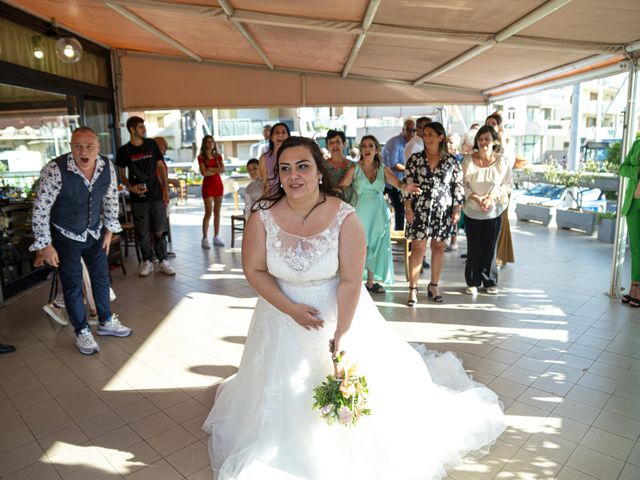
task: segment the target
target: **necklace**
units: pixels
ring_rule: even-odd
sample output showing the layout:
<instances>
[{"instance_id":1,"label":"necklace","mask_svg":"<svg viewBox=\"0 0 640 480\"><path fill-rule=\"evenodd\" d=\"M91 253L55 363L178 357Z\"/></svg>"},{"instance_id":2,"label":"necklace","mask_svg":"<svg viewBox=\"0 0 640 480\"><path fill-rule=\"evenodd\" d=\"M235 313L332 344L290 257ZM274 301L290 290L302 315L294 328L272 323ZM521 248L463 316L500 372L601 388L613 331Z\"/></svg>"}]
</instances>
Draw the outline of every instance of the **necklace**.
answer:
<instances>
[{"instance_id":1,"label":"necklace","mask_svg":"<svg viewBox=\"0 0 640 480\"><path fill-rule=\"evenodd\" d=\"M326 195L323 195L323 196L322 200L318 201L304 216L297 213L296 213L288 202L287 203L290 209L294 214L296 216L302 220L302 224L305 225L307 219L312 212L320 205L326 202Z\"/></svg>"}]
</instances>

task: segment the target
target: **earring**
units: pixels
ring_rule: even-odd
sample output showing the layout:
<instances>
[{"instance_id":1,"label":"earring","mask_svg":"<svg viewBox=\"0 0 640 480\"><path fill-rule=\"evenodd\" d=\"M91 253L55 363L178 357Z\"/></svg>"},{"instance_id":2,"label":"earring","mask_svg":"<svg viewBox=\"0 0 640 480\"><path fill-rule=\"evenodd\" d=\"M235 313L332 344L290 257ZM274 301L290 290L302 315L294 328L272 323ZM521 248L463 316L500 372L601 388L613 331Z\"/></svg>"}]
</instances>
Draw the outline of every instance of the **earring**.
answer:
<instances>
[{"instance_id":1,"label":"earring","mask_svg":"<svg viewBox=\"0 0 640 480\"><path fill-rule=\"evenodd\" d=\"M321 176L319 179L319 184L322 184L323 183L322 178Z\"/></svg>"},{"instance_id":2,"label":"earring","mask_svg":"<svg viewBox=\"0 0 640 480\"><path fill-rule=\"evenodd\" d=\"M283 184L280 184L280 187L283 188Z\"/></svg>"}]
</instances>

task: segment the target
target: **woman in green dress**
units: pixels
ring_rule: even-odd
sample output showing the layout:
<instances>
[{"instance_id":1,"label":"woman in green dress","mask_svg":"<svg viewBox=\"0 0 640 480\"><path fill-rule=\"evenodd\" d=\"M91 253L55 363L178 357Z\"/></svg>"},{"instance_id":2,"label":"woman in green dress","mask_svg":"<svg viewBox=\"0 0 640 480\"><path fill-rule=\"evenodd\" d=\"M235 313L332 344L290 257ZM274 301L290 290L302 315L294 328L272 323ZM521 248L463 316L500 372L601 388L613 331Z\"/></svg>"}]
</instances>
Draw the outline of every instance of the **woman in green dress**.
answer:
<instances>
[{"instance_id":1,"label":"woman in green dress","mask_svg":"<svg viewBox=\"0 0 640 480\"><path fill-rule=\"evenodd\" d=\"M367 252L365 265L366 269L366 287L369 292L376 294L382 294L386 291L376 280L389 284L393 284L393 267L390 234L390 215L388 207L383 195L386 182L406 193L420 193L418 185L408 185L397 179L389 169L384 166L380 153L380 146L378 141L374 136L368 135L363 137L360 143L361 159L351 166L342 179L340 186L344 188L351 186L355 193L355 205L356 213L364 227L366 235Z\"/></svg>"}]
</instances>

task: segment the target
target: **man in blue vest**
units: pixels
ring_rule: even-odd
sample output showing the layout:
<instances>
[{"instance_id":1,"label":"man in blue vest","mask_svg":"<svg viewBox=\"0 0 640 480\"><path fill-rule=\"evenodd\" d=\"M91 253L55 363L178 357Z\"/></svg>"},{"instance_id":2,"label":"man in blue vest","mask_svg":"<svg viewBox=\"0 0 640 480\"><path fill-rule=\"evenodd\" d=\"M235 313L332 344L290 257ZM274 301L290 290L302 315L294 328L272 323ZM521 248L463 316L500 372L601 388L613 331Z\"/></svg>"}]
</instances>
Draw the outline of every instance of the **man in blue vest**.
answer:
<instances>
[{"instance_id":1,"label":"man in blue vest","mask_svg":"<svg viewBox=\"0 0 640 480\"><path fill-rule=\"evenodd\" d=\"M71 153L63 155L49 162L42 170L37 197L34 205L32 223L35 240L29 249L36 252L35 266L47 264L58 269L69 319L74 328L76 337L75 346L84 354L89 355L100 351L99 345L95 342L88 324L82 293L83 281L81 257L85 263L89 272L98 316L97 335L125 337L132 333L131 329L121 324L117 316L110 311L108 266L107 259L112 234L119 233L117 185L115 168L109 160L99 156L99 140L95 132L87 127L80 127L73 132L71 143Z\"/></svg>"}]
</instances>

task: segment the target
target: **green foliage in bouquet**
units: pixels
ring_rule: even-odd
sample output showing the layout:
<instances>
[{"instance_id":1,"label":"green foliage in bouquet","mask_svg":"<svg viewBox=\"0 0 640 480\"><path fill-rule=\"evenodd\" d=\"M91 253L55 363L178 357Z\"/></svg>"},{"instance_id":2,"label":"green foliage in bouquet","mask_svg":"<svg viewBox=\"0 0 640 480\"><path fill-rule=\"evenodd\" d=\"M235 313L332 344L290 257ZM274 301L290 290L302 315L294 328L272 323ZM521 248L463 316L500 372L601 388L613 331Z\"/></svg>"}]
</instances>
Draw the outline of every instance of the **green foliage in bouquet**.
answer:
<instances>
[{"instance_id":1,"label":"green foliage in bouquet","mask_svg":"<svg viewBox=\"0 0 640 480\"><path fill-rule=\"evenodd\" d=\"M348 427L355 426L361 416L371 414L371 410L366 407L366 396L369 392L365 376L356 375L357 365L346 366L343 361L344 352L340 352L335 359L337 374L326 376L327 380L314 389L314 400L313 409L319 409L321 416L330 425L336 422ZM333 349L333 343L329 348Z\"/></svg>"}]
</instances>

